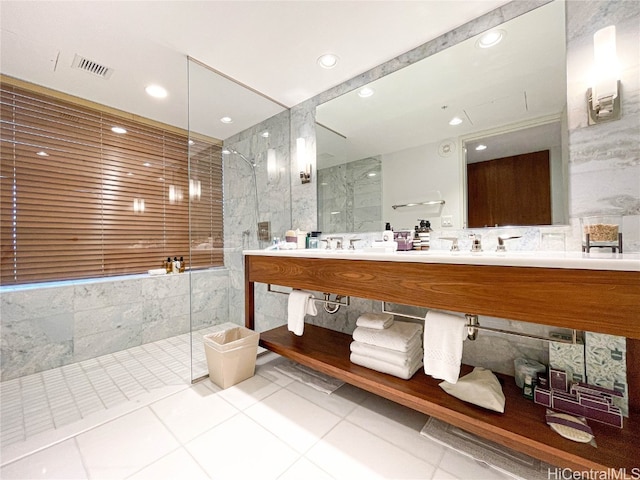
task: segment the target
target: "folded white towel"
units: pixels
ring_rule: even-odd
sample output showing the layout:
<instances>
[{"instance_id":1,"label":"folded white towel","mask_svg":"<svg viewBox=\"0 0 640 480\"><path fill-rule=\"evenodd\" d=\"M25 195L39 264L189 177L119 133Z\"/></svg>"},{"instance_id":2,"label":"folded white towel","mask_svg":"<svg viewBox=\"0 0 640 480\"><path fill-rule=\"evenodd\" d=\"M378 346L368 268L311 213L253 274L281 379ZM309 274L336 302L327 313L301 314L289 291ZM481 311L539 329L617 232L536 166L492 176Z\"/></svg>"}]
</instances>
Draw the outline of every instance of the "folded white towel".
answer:
<instances>
[{"instance_id":1,"label":"folded white towel","mask_svg":"<svg viewBox=\"0 0 640 480\"><path fill-rule=\"evenodd\" d=\"M415 363L415 359L423 359L423 350L422 343L418 335L409 343L412 345L407 352L400 352L355 341L351 343L350 348L351 352L377 360L386 362L390 364L405 367Z\"/></svg>"},{"instance_id":2,"label":"folded white towel","mask_svg":"<svg viewBox=\"0 0 640 480\"><path fill-rule=\"evenodd\" d=\"M403 367L390 364L386 362L374 359L370 357L359 355L352 352L350 356L350 361L355 364L363 366L374 370L401 378L406 380L411 378L422 365L422 358L416 358L413 364Z\"/></svg>"},{"instance_id":3,"label":"folded white towel","mask_svg":"<svg viewBox=\"0 0 640 480\"><path fill-rule=\"evenodd\" d=\"M366 313L359 316L356 322L356 327L363 327L375 329L383 329L388 328L394 323L394 318L392 314L386 313L373 313L369 312L371 313Z\"/></svg>"},{"instance_id":4,"label":"folded white towel","mask_svg":"<svg viewBox=\"0 0 640 480\"><path fill-rule=\"evenodd\" d=\"M458 316L439 312L429 311L425 318L424 351L424 372L437 379L443 379L453 384L457 382L459 376L463 347L463 342L467 334L466 319Z\"/></svg>"},{"instance_id":5,"label":"folded white towel","mask_svg":"<svg viewBox=\"0 0 640 480\"><path fill-rule=\"evenodd\" d=\"M353 339L357 341L402 352L406 352L410 346L410 341L421 334L423 325L400 321L396 321L388 328L382 330L363 327L356 327L353 333Z\"/></svg>"},{"instance_id":6,"label":"folded white towel","mask_svg":"<svg viewBox=\"0 0 640 480\"><path fill-rule=\"evenodd\" d=\"M304 327L304 319L306 314L315 315L317 314L315 303L311 298L312 297L312 293L304 291L294 290L289 294L288 305L288 330L299 336L303 335Z\"/></svg>"}]
</instances>

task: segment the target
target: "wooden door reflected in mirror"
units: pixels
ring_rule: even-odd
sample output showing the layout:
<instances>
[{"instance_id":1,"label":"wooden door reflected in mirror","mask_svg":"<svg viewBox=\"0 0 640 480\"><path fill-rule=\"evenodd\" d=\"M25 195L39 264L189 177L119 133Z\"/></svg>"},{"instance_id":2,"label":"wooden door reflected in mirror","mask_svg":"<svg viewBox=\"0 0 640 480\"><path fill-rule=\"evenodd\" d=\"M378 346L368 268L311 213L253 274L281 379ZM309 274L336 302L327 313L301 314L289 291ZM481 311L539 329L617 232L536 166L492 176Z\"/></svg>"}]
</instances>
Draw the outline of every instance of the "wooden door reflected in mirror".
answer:
<instances>
[{"instance_id":1,"label":"wooden door reflected in mirror","mask_svg":"<svg viewBox=\"0 0 640 480\"><path fill-rule=\"evenodd\" d=\"M551 196L550 156L548 150L501 158L467 165L468 198L467 202L468 220L468 228L476 228L490 226L521 225L547 225L552 223Z\"/></svg>"}]
</instances>

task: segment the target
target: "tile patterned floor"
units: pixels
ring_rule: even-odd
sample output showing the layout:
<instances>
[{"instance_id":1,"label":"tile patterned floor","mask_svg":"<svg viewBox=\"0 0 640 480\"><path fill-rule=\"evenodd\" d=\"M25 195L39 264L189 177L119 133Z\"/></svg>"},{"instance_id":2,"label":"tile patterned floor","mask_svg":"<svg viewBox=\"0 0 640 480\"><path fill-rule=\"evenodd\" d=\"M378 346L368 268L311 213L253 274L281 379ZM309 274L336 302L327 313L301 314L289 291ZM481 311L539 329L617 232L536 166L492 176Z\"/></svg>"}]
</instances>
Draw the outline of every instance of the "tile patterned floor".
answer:
<instances>
[{"instance_id":1,"label":"tile patterned floor","mask_svg":"<svg viewBox=\"0 0 640 480\"><path fill-rule=\"evenodd\" d=\"M0 479L56 478L61 479L249 479L361 479L394 478L448 480L463 479L496 480L510 477L419 435L427 416L346 384L330 395L319 392L278 372L274 367L282 359L271 352L258 358L255 376L223 391L207 379L194 385L187 384L188 368L182 361L189 339L177 337L66 368L22 379L17 394L15 386L4 386L8 398L22 398L21 402L8 401L7 414L21 409L24 415L24 433L5 433L3 424L3 439L26 438L3 447ZM46 412L42 414L37 400L45 398ZM145 359L145 352L157 360L151 363ZM94 374L100 368L106 372Z\"/></svg>"},{"instance_id":2,"label":"tile patterned floor","mask_svg":"<svg viewBox=\"0 0 640 480\"><path fill-rule=\"evenodd\" d=\"M195 379L207 374L207 367L201 337L230 324L225 324L194 332L193 367L190 361L191 355L190 334L184 334L73 364L0 383L0 445L3 463L44 443L61 430L71 433L75 430L84 428L117 416L125 412L188 387L192 367Z\"/></svg>"}]
</instances>

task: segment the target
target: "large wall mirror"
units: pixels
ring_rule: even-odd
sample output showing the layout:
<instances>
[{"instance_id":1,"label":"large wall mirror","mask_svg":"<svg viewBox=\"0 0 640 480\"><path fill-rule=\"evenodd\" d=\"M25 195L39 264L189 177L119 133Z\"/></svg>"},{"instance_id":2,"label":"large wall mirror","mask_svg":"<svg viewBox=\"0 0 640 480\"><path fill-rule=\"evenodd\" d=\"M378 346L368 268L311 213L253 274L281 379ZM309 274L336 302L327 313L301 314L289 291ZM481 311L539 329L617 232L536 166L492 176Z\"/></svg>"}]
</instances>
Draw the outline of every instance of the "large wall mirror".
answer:
<instances>
[{"instance_id":1,"label":"large wall mirror","mask_svg":"<svg viewBox=\"0 0 640 480\"><path fill-rule=\"evenodd\" d=\"M455 228L503 225L568 224L566 176L567 166L565 8L562 1L554 1L494 28L502 35L502 40L490 48L481 48L481 34L431 56L317 107L318 229L324 232L367 231L381 230L388 221L396 228L412 228L419 218L429 219L439 229L443 218ZM467 192L467 172L476 169L474 165L509 158L515 159L542 151L548 166L534 182L526 169L496 183L476 187L490 202L502 196L532 190L540 183L546 184L546 211L543 215L476 219L473 210L482 202ZM535 210L529 195L522 198L502 198L500 202L528 210ZM516 187L509 189L495 187L506 183ZM515 160L519 169L523 163Z\"/></svg>"}]
</instances>

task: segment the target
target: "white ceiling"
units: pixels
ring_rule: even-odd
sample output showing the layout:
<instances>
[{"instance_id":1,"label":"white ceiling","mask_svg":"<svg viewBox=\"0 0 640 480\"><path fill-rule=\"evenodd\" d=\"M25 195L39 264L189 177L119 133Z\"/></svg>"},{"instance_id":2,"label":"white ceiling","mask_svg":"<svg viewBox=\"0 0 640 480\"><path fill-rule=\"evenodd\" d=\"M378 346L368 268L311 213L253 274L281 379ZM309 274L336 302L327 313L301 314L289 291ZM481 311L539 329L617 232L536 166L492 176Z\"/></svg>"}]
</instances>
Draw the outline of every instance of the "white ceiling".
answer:
<instances>
[{"instance_id":1,"label":"white ceiling","mask_svg":"<svg viewBox=\"0 0 640 480\"><path fill-rule=\"evenodd\" d=\"M184 128L188 128L187 81L187 56L191 57L262 94L251 93L222 77L198 88L199 94L191 103L192 112L198 107L208 115L199 132L223 139L364 72L508 2L504 0L345 1L39 1L0 0L1 32L0 71L4 74ZM70 67L76 53L115 70L109 81ZM145 96L143 89L150 83L160 83L169 90L169 97L161 102ZM340 56L339 66L331 70L320 69L315 60L326 51ZM211 78L210 72L202 67L192 67L191 82L203 82L203 72ZM226 114L235 119L232 125L223 125L217 120ZM280 104L265 100L265 96Z\"/></svg>"}]
</instances>

